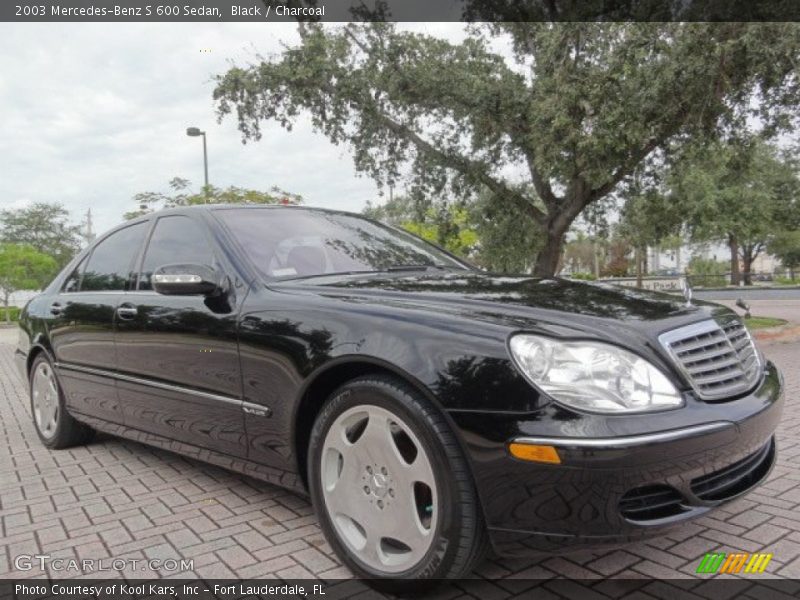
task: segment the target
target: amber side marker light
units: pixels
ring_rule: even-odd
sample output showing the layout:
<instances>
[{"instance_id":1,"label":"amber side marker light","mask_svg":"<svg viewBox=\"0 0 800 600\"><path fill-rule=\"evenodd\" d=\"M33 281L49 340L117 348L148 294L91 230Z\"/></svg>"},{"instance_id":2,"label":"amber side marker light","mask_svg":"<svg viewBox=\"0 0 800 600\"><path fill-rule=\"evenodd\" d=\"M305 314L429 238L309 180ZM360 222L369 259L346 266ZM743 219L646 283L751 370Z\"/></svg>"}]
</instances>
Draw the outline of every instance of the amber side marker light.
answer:
<instances>
[{"instance_id":1,"label":"amber side marker light","mask_svg":"<svg viewBox=\"0 0 800 600\"><path fill-rule=\"evenodd\" d=\"M516 458L527 461L534 462L554 464L560 464L561 460L555 447L547 445L539 445L519 443L511 443L508 447L510 454Z\"/></svg>"}]
</instances>

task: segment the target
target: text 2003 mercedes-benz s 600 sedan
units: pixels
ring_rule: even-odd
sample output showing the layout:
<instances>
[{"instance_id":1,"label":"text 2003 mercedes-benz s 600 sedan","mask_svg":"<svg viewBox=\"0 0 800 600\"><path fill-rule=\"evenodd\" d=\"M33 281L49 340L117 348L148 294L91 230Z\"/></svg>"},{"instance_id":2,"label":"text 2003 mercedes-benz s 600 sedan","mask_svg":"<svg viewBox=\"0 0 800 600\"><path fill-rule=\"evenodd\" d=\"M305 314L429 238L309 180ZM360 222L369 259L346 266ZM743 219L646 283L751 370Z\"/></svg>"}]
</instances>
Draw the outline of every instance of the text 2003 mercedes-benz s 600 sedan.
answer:
<instances>
[{"instance_id":1,"label":"text 2003 mercedes-benz s 600 sedan","mask_svg":"<svg viewBox=\"0 0 800 600\"><path fill-rule=\"evenodd\" d=\"M487 275L413 236L354 215L306 208L209 206L170 210L133 220L106 234L81 254L23 312L17 361L30 386L33 417L42 443L57 449L81 442L95 429L180 452L312 495L322 528L335 551L356 574L373 579L434 579L464 575L490 541L499 554L546 552L639 539L706 513L753 488L766 477L776 459L774 434L781 412L781 375L766 361L737 316L724 307L662 295L553 279Z\"/></svg>"}]
</instances>

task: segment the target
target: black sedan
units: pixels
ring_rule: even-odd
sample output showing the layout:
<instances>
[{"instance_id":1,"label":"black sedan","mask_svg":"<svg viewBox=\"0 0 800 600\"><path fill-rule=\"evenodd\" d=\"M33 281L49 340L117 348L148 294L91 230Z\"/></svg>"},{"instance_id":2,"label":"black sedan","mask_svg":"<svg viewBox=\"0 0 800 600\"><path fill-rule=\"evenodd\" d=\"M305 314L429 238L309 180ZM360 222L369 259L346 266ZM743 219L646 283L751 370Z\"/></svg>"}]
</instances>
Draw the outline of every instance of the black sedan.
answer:
<instances>
[{"instance_id":1,"label":"black sedan","mask_svg":"<svg viewBox=\"0 0 800 600\"><path fill-rule=\"evenodd\" d=\"M411 235L352 214L295 207L208 206L175 209L138 218L111 231L85 250L23 311L17 357L22 374L30 384L33 419L42 443L56 449L84 442L97 430L158 446L310 494L323 529L336 553L358 575L376 580L453 578L467 573L490 542L500 555L550 553L647 537L706 513L753 488L767 476L776 458L774 435L782 406L782 377L759 351L737 315L721 306L658 294L563 280L486 274Z\"/></svg>"}]
</instances>

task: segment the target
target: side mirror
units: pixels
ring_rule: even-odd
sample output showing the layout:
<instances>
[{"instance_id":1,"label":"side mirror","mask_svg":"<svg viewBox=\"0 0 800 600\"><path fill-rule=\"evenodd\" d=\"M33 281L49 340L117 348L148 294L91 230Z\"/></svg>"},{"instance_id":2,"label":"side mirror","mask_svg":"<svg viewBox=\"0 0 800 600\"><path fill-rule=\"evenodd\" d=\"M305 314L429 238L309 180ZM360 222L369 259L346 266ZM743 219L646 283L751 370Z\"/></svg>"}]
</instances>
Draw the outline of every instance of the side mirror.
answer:
<instances>
[{"instance_id":1,"label":"side mirror","mask_svg":"<svg viewBox=\"0 0 800 600\"><path fill-rule=\"evenodd\" d=\"M161 266L155 270L151 277L152 288L158 293L166 295L201 295L208 296L213 295L222 290L222 279L216 271L208 266L197 264L172 264Z\"/></svg>"}]
</instances>

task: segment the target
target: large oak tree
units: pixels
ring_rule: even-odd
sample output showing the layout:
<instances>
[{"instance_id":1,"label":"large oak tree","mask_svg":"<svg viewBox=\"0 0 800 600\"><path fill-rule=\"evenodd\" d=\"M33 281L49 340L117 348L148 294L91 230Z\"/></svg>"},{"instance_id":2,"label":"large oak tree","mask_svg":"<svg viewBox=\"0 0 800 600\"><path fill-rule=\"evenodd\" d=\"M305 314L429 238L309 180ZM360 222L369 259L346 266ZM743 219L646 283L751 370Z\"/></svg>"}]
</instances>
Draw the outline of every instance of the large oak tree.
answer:
<instances>
[{"instance_id":1,"label":"large oak tree","mask_svg":"<svg viewBox=\"0 0 800 600\"><path fill-rule=\"evenodd\" d=\"M488 192L495 203L511 203L531 219L542 240L535 262L535 274L548 277L556 271L564 236L573 221L588 205L605 197L654 154L700 136L713 136L745 127L754 110L765 128L788 127L799 104L797 66L800 62L800 27L791 23L503 23L470 27L461 43L405 31L387 23L351 24L337 27L300 23L301 44L247 66L234 66L218 78L214 96L220 118L235 112L244 141L260 139L262 121L272 120L289 129L301 113L310 114L314 127L336 144L348 144L357 168L384 186L406 178L413 193L461 197Z\"/></svg>"},{"instance_id":2,"label":"large oak tree","mask_svg":"<svg viewBox=\"0 0 800 600\"><path fill-rule=\"evenodd\" d=\"M137 208L124 214L124 219L132 219L158 210L184 206L211 204L300 204L304 201L300 195L287 192L274 185L269 191L263 191L231 186L222 189L212 185L205 186L198 192L192 190L190 181L180 177L174 177L169 182L170 193L156 192L141 192L134 195L133 200Z\"/></svg>"},{"instance_id":3,"label":"large oak tree","mask_svg":"<svg viewBox=\"0 0 800 600\"><path fill-rule=\"evenodd\" d=\"M797 174L797 164L792 155L784 155L775 147L756 138L724 143L714 143L690 152L672 168L668 178L674 205L680 207L688 230L695 241L723 241L730 248L731 284L737 286L742 278L745 284L750 285L754 261L766 248L773 235L782 230L796 230L800 224L800 181ZM653 220L662 220L658 214L648 209L646 213Z\"/></svg>"}]
</instances>

